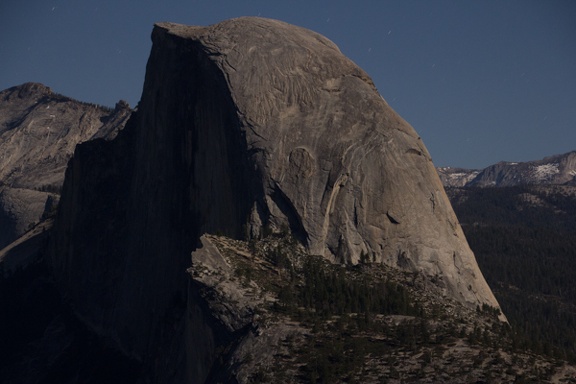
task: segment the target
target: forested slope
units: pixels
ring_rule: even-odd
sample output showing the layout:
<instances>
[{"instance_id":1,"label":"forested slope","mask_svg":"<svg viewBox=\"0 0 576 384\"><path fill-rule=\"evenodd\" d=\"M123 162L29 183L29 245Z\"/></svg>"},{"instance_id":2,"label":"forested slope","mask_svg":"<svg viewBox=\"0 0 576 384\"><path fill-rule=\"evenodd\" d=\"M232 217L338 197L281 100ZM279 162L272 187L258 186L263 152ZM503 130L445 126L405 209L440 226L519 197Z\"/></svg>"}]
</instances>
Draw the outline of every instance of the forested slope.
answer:
<instances>
[{"instance_id":1,"label":"forested slope","mask_svg":"<svg viewBox=\"0 0 576 384\"><path fill-rule=\"evenodd\" d=\"M454 208L485 277L497 297L515 332L517 342L536 351L576 361L576 262L576 188L567 186L527 186L504 188L449 188L448 193Z\"/></svg>"}]
</instances>

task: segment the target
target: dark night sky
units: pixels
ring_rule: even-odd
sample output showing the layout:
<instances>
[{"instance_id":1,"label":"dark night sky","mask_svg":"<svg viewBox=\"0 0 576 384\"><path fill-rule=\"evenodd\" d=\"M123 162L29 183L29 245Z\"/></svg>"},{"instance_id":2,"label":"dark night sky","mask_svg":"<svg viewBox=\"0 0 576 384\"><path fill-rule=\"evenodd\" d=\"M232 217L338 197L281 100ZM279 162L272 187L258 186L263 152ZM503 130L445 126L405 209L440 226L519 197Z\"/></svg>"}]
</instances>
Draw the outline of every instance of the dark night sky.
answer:
<instances>
[{"instance_id":1,"label":"dark night sky","mask_svg":"<svg viewBox=\"0 0 576 384\"><path fill-rule=\"evenodd\" d=\"M84 101L112 106L122 98L135 107L140 97L146 62L151 46L150 35L154 21L170 21L193 25L209 25L228 18L242 16L260 16L278 19L317 31L334 41L344 53L370 74L382 95L421 135L437 166L485 167L501 160L514 161L532 160L576 149L576 0L486 0L354 1L172 0L53 0L2 0L0 4L0 90L29 81L41 82L59 93Z\"/></svg>"}]
</instances>

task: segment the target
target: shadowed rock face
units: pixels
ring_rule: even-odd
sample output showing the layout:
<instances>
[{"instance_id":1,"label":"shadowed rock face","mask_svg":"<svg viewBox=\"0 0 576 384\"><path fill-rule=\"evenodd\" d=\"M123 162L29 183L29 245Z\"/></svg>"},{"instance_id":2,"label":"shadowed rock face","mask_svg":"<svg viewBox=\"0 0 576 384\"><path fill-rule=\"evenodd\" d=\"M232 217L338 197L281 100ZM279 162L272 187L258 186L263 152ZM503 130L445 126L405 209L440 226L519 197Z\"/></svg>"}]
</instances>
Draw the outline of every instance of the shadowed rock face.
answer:
<instances>
[{"instance_id":1,"label":"shadowed rock face","mask_svg":"<svg viewBox=\"0 0 576 384\"><path fill-rule=\"evenodd\" d=\"M333 43L314 32L273 20L242 17L204 28L164 23L156 25L140 107L114 141L96 140L79 146L68 169L52 247L52 263L58 282L67 292L81 318L136 359L148 362L160 349L177 342L179 325L170 323L175 312L183 314L187 292L186 268L190 265L190 254L202 233L219 233L237 238L257 237L267 232L290 230L312 254L319 254L335 262L357 263L364 254L371 260L440 277L447 295L472 306L483 303L499 306L477 266L424 145L414 130L387 105L366 73L341 54ZM170 371L184 351L169 347L174 355L154 360L154 372Z\"/></svg>"}]
</instances>

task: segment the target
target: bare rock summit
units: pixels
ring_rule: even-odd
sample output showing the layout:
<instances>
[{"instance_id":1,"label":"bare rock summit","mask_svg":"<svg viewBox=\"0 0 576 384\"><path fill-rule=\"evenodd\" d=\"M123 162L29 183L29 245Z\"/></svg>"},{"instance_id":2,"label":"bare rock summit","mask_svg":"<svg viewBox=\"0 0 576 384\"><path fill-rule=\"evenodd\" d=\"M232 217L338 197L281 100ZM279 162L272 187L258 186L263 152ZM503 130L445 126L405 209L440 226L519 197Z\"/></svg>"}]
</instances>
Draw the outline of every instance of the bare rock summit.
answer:
<instances>
[{"instance_id":1,"label":"bare rock summit","mask_svg":"<svg viewBox=\"0 0 576 384\"><path fill-rule=\"evenodd\" d=\"M83 321L128 355L151 366L158 375L166 374L186 352L169 346L180 345L185 330L172 320L176 310L192 312L203 318L209 317L190 289L191 253L201 247L199 238L204 234L219 234L235 239L259 238L271 233L291 232L309 254L320 255L332 262L354 264L368 260L435 277L447 297L473 308L483 304L499 307L482 275L452 209L425 146L414 129L389 107L367 74L339 51L335 44L315 32L274 20L249 17L229 20L209 27L192 27L169 23L156 24L152 36L153 44L139 107L113 141L94 140L79 145L68 167L52 241L50 262L57 282ZM203 332L207 339L193 344L211 343L208 332ZM158 354L158 350L171 350L171 354Z\"/></svg>"},{"instance_id":2,"label":"bare rock summit","mask_svg":"<svg viewBox=\"0 0 576 384\"><path fill-rule=\"evenodd\" d=\"M241 167L253 173L240 182L254 191L237 207L245 207L237 214L236 231L246 224L250 235L258 234L267 226L275 230L286 227L299 237L311 253L322 255L335 262L357 263L363 254L371 260L443 276L449 294L467 302L497 305L478 268L446 196L426 148L413 128L392 110L378 92L369 76L339 51L335 44L319 34L278 21L256 18L240 18L226 21L208 28L189 27L168 23L158 24L154 32L155 45L174 46L171 53L188 46L194 57L189 59L189 68L208 69L216 79L213 88L219 88L230 98L228 107L220 115L229 115L231 123L222 123L204 118L215 105L204 107L202 101L191 102L186 120L195 123L191 129L203 142L195 156L190 158L190 166L200 169L193 184L200 187L225 182L215 189L223 188L241 159L228 159L228 164L222 164L222 155L214 151L225 136L236 141L232 146L244 149ZM170 83L182 79L160 70L164 83L154 84L154 92L166 93L178 85ZM202 223L204 233L220 229L212 217ZM228 169L217 175L213 173L214 164ZM145 88L144 101L150 89L149 84ZM210 204L223 205L220 199ZM153 51L151 63L157 64ZM223 220L228 221L227 209ZM188 72L187 78L196 76Z\"/></svg>"}]
</instances>

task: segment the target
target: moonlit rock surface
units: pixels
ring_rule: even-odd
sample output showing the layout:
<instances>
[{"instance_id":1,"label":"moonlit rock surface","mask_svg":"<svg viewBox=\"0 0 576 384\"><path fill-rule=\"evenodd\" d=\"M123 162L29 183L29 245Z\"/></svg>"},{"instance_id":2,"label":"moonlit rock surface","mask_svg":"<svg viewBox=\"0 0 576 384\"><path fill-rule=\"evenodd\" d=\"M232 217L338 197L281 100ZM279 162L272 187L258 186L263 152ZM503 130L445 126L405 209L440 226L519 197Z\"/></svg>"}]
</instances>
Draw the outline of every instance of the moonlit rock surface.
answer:
<instances>
[{"instance_id":1,"label":"moonlit rock surface","mask_svg":"<svg viewBox=\"0 0 576 384\"><path fill-rule=\"evenodd\" d=\"M344 56L333 43L316 33L278 21L258 18L239 18L208 27L190 27L169 23L157 24L152 35L153 42L141 102L124 129L113 141L92 141L79 146L67 170L53 244L52 263L55 275L82 319L130 355L145 362L162 355L155 372L169 372L183 351L172 346L182 342L181 332L165 320L188 299L187 308L197 308L190 300L186 270L202 233L210 233L245 239L288 230L313 254L319 254L334 262L358 263L361 257L437 277L446 295L472 307L483 303L499 307L483 277L447 198L428 153L415 131L387 105L366 73Z\"/></svg>"},{"instance_id":2,"label":"moonlit rock surface","mask_svg":"<svg viewBox=\"0 0 576 384\"><path fill-rule=\"evenodd\" d=\"M336 45L317 33L278 21L256 18L239 18L206 28L190 27L168 23L157 24L154 34L156 43L173 44L176 50L195 49L202 58L189 64L191 72L198 70L199 62L207 62L222 80L219 85L230 97L237 126L222 126L222 135L237 134L238 147L245 147L249 169L255 169L258 194L251 194L249 205L253 208L251 233L257 233L263 223L277 228L288 226L305 244L311 253L320 254L336 262L358 262L361 254L367 254L369 259L442 276L450 295L462 301L498 306L479 270L441 185L426 148L413 128L392 110L379 94L368 75L340 52ZM211 172L207 163L202 169ZM198 123L196 129L207 130ZM215 142L206 142L209 149Z\"/></svg>"}]
</instances>

